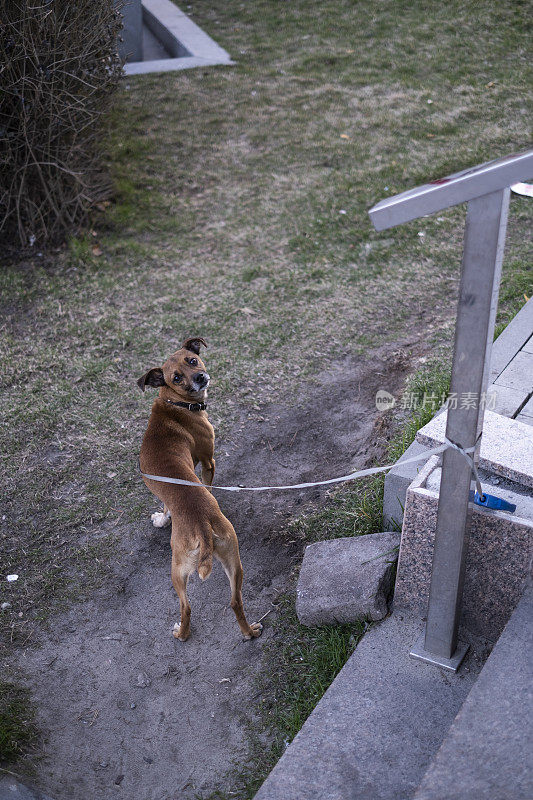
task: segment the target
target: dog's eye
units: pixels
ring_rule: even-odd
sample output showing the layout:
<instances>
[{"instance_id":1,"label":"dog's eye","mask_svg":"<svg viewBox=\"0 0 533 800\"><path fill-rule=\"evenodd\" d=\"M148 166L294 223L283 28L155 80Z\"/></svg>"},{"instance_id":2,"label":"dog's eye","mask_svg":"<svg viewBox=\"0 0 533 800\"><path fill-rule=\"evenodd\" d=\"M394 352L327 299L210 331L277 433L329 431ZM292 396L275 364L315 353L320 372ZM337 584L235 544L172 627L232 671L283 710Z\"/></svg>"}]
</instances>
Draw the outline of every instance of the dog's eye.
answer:
<instances>
[{"instance_id":1,"label":"dog's eye","mask_svg":"<svg viewBox=\"0 0 533 800\"><path fill-rule=\"evenodd\" d=\"M187 358L186 360L189 365L194 367L198 366L198 360L195 358Z\"/></svg>"},{"instance_id":2,"label":"dog's eye","mask_svg":"<svg viewBox=\"0 0 533 800\"><path fill-rule=\"evenodd\" d=\"M182 379L182 377L180 374L176 373L175 374L172 381L175 383L180 383Z\"/></svg>"}]
</instances>

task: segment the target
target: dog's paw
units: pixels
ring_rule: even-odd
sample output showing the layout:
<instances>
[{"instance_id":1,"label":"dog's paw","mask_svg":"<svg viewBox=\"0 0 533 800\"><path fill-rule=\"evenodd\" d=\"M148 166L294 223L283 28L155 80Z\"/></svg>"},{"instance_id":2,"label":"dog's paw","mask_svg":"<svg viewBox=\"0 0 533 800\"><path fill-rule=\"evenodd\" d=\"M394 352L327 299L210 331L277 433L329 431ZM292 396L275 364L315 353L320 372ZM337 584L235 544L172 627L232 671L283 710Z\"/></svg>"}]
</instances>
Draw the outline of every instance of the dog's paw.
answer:
<instances>
[{"instance_id":1,"label":"dog's paw","mask_svg":"<svg viewBox=\"0 0 533 800\"><path fill-rule=\"evenodd\" d=\"M189 635L188 631L184 636L181 632L181 624L179 623L175 623L172 633L174 638L178 639L181 641L186 641L189 636Z\"/></svg>"},{"instance_id":2,"label":"dog's paw","mask_svg":"<svg viewBox=\"0 0 533 800\"><path fill-rule=\"evenodd\" d=\"M246 635L243 640L249 640L253 638L256 638L260 636L263 630L263 625L260 623L252 623L250 626L251 634Z\"/></svg>"},{"instance_id":3,"label":"dog's paw","mask_svg":"<svg viewBox=\"0 0 533 800\"><path fill-rule=\"evenodd\" d=\"M171 517L170 513L160 512L156 512L151 515L151 520L154 526L158 528L162 528L168 525L171 521Z\"/></svg>"}]
</instances>

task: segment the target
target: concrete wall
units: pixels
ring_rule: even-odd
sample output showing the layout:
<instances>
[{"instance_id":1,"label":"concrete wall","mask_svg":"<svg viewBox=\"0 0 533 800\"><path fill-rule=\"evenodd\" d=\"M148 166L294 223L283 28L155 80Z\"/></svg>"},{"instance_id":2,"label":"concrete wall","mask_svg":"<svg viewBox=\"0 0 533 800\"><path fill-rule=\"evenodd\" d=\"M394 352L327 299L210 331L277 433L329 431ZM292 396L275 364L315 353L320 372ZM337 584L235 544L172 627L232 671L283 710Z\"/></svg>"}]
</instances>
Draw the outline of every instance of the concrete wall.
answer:
<instances>
[{"instance_id":1,"label":"concrete wall","mask_svg":"<svg viewBox=\"0 0 533 800\"><path fill-rule=\"evenodd\" d=\"M124 20L123 29L121 33L122 42L119 42L119 54L124 61L137 62L143 60L142 41L142 5L141 0L124 0L124 4L121 10Z\"/></svg>"}]
</instances>

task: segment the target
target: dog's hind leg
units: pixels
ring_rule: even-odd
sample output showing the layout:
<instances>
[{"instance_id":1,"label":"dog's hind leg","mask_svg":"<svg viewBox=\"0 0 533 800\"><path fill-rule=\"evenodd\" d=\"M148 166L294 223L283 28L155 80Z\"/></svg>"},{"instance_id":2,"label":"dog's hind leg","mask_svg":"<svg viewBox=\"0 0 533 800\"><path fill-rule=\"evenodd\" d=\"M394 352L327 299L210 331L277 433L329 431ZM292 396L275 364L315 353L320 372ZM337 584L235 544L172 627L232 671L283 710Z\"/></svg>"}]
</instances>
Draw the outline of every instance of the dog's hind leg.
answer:
<instances>
[{"instance_id":1,"label":"dog's hind leg","mask_svg":"<svg viewBox=\"0 0 533 800\"><path fill-rule=\"evenodd\" d=\"M160 528L165 527L170 524L171 520L171 515L169 510L165 504L164 507L163 512L156 512L151 515L151 520L154 526Z\"/></svg>"},{"instance_id":2,"label":"dog's hind leg","mask_svg":"<svg viewBox=\"0 0 533 800\"><path fill-rule=\"evenodd\" d=\"M184 568L173 556L171 571L172 582L180 602L180 622L174 625L173 636L179 640L184 641L189 637L190 631L190 621L191 609L187 595L187 582L191 570L187 567Z\"/></svg>"},{"instance_id":3,"label":"dog's hind leg","mask_svg":"<svg viewBox=\"0 0 533 800\"><path fill-rule=\"evenodd\" d=\"M263 628L260 622L249 624L244 613L242 594L243 571L239 553L238 540L232 525L224 517L224 538L217 537L217 527L214 526L214 555L221 563L230 582L231 594L230 605L234 612L241 631L245 639L251 639L260 636Z\"/></svg>"}]
</instances>

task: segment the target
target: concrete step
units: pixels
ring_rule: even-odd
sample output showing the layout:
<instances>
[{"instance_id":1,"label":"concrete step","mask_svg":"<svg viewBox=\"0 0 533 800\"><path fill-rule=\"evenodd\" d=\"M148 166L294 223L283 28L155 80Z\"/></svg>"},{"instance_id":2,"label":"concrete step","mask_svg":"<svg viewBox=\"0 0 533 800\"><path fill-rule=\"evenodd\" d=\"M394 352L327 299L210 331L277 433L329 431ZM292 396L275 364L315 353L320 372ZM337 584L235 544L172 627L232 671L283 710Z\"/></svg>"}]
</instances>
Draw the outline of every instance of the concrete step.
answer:
<instances>
[{"instance_id":1,"label":"concrete step","mask_svg":"<svg viewBox=\"0 0 533 800\"><path fill-rule=\"evenodd\" d=\"M533 799L533 769L532 765L533 739L531 721L533 717L533 588L529 585L457 716L415 795L415 800L521 800Z\"/></svg>"},{"instance_id":2,"label":"concrete step","mask_svg":"<svg viewBox=\"0 0 533 800\"><path fill-rule=\"evenodd\" d=\"M486 653L484 642L475 642L458 675L414 660L409 657L409 650L419 637L424 625L422 618L393 615L368 632L256 795L256 800L401 800L412 797L461 706L473 685Z\"/></svg>"},{"instance_id":3,"label":"concrete step","mask_svg":"<svg viewBox=\"0 0 533 800\"><path fill-rule=\"evenodd\" d=\"M494 383L521 349L531 352L531 348L527 343L531 341L533 330L533 298L530 298L511 321L493 344L491 356L489 383Z\"/></svg>"}]
</instances>

